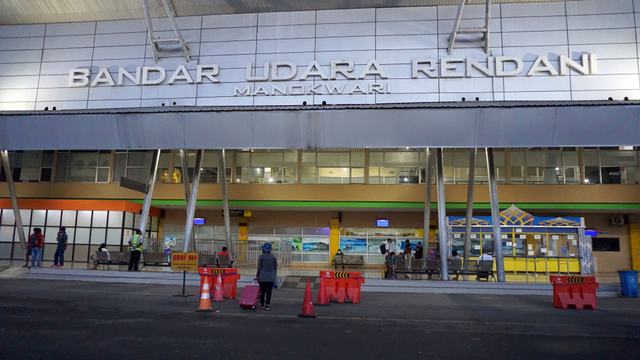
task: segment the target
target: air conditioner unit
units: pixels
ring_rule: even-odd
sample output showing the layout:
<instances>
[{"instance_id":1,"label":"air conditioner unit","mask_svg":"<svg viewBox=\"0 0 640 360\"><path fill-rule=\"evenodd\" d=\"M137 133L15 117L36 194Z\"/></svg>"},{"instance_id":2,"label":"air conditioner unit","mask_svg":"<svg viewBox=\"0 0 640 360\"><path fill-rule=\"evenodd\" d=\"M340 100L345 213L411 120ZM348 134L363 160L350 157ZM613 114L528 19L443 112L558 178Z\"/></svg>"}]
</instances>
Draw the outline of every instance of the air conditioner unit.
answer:
<instances>
[{"instance_id":1,"label":"air conditioner unit","mask_svg":"<svg viewBox=\"0 0 640 360\"><path fill-rule=\"evenodd\" d=\"M611 220L611 224L616 226L620 226L625 224L625 220L623 216L612 216L610 220Z\"/></svg>"}]
</instances>

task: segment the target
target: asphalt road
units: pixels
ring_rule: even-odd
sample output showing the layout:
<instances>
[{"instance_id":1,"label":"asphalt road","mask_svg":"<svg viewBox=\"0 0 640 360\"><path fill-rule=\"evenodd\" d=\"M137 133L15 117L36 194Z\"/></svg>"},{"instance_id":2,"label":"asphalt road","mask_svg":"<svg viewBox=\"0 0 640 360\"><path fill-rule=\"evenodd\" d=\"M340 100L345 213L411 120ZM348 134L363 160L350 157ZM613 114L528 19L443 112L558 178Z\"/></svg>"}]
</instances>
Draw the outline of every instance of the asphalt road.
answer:
<instances>
[{"instance_id":1,"label":"asphalt road","mask_svg":"<svg viewBox=\"0 0 640 360\"><path fill-rule=\"evenodd\" d=\"M599 299L598 310L561 310L553 308L551 297L526 296L448 295L362 293L362 304L333 304L328 307L315 307L318 319L297 318L302 306L303 290L275 290L271 311L241 311L235 299L213 305L220 312L196 313L199 298L172 298L180 289L174 286L112 284L79 282L1 279L0 284L0 359L220 359L537 359L630 359L640 357L640 299ZM193 294L199 289L188 288Z\"/></svg>"}]
</instances>

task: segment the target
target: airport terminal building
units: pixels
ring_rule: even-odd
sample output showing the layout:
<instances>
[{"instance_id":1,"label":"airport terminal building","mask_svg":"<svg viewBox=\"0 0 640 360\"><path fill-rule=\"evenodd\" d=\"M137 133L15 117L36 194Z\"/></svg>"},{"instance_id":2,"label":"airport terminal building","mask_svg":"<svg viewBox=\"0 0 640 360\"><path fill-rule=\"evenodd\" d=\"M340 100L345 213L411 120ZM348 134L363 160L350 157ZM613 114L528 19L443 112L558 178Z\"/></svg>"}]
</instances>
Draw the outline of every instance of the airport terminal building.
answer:
<instances>
[{"instance_id":1,"label":"airport terminal building","mask_svg":"<svg viewBox=\"0 0 640 360\"><path fill-rule=\"evenodd\" d=\"M149 11L111 7L75 12L46 12L36 4L20 7L15 0L0 15L0 149L6 159L0 181L0 259L24 259L12 195L16 196L25 234L40 226L45 234L44 260L52 260L58 226L66 226L69 237L67 256L84 263L101 243L120 252L142 219L147 237L183 239L194 218L202 219L192 229L195 240L292 241L294 263L328 263L337 250L363 256L367 265L384 262L378 246L390 237L401 250L405 241L429 241L432 249L463 252L467 235L469 257L502 249L505 271L609 273L622 269L640 269L640 2L633 0L525 1L476 1L460 10L457 0L412 1L409 7L394 2L362 1L336 9L333 1L265 2L203 1L188 5L170 1L167 13L161 1L148 0ZM193 214L185 210L185 199L194 188L198 197ZM122 186L125 180L145 185L146 193ZM61 4L81 3L77 0L55 0ZM227 222L221 210L228 199ZM498 235L503 246L494 246ZM465 231L470 218L471 233Z\"/></svg>"}]
</instances>

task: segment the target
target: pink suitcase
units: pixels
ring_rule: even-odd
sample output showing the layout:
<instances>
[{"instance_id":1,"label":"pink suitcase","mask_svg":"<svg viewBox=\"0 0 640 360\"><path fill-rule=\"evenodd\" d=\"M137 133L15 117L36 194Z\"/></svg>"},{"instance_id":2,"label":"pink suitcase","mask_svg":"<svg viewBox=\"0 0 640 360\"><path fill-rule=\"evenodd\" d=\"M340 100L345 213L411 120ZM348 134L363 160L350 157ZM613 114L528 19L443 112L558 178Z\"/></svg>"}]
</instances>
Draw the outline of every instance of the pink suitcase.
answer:
<instances>
[{"instance_id":1,"label":"pink suitcase","mask_svg":"<svg viewBox=\"0 0 640 360\"><path fill-rule=\"evenodd\" d=\"M243 310L246 309L253 309L255 312L258 301L258 297L260 292L260 287L253 282L252 285L248 285L244 286L239 302L240 306Z\"/></svg>"}]
</instances>

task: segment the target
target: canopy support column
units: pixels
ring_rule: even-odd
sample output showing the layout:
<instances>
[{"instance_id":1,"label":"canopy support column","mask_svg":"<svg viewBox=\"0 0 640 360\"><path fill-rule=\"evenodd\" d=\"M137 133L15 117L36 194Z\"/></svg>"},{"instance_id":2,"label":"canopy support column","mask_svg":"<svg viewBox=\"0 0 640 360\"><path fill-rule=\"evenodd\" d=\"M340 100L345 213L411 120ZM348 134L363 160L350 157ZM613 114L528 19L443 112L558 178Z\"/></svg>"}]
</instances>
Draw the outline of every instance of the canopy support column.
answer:
<instances>
[{"instance_id":1,"label":"canopy support column","mask_svg":"<svg viewBox=\"0 0 640 360\"><path fill-rule=\"evenodd\" d=\"M230 252L232 248L231 245L230 218L229 209L228 192L227 188L226 167L226 162L225 149L222 149L220 153L220 163L222 166L222 171L219 171L219 177L221 176L222 191L223 203L224 216L225 230L225 238L227 247Z\"/></svg>"},{"instance_id":2,"label":"canopy support column","mask_svg":"<svg viewBox=\"0 0 640 360\"><path fill-rule=\"evenodd\" d=\"M148 216L150 209L152 197L153 192L156 179L158 166L161 150L158 149L154 151L148 179L146 192L143 204L139 227L142 233L144 238L147 226Z\"/></svg>"},{"instance_id":3,"label":"canopy support column","mask_svg":"<svg viewBox=\"0 0 640 360\"><path fill-rule=\"evenodd\" d=\"M472 226L473 202L474 193L475 171L477 148L470 149L469 172L468 187L465 231L463 260L464 268L464 273L469 273L471 269L471 265L469 261L470 249L471 246L470 241ZM467 275L464 275L463 279L467 280Z\"/></svg>"},{"instance_id":4,"label":"canopy support column","mask_svg":"<svg viewBox=\"0 0 640 360\"><path fill-rule=\"evenodd\" d=\"M194 172L194 177L191 188L191 194L189 198L187 210L187 216L185 228L185 232L183 244L183 252L189 252L190 247L189 244L192 237L193 221L194 217L200 178L201 170L202 159L204 155L204 150L197 150L196 157ZM188 181L188 177L184 179ZM183 168L185 163L183 161Z\"/></svg>"},{"instance_id":5,"label":"canopy support column","mask_svg":"<svg viewBox=\"0 0 640 360\"><path fill-rule=\"evenodd\" d=\"M7 150L0 151L1 160L5 173L8 189L10 196L12 207L14 214L16 226L19 238L23 256L23 259L26 255L27 251L27 247L21 215L18 204L17 199L14 183Z\"/></svg>"},{"instance_id":6,"label":"canopy support column","mask_svg":"<svg viewBox=\"0 0 640 360\"><path fill-rule=\"evenodd\" d=\"M424 177L425 185L425 204L424 213L423 236L423 258L427 258L429 251L429 241L430 227L431 205L431 189L432 168L431 157L432 151L428 148L425 149L426 155L425 178Z\"/></svg>"},{"instance_id":7,"label":"canopy support column","mask_svg":"<svg viewBox=\"0 0 640 360\"><path fill-rule=\"evenodd\" d=\"M448 230L447 230L444 186L443 165L443 159L442 148L438 148L436 151L436 161L437 183L438 210L439 226L440 260L441 258L441 278L444 282L449 280L448 269L448 260L447 237Z\"/></svg>"},{"instance_id":8,"label":"canopy support column","mask_svg":"<svg viewBox=\"0 0 640 360\"><path fill-rule=\"evenodd\" d=\"M489 177L489 185L491 205L491 209L494 237L494 244L497 273L497 278L498 282L505 282L504 261L503 262L501 227L499 207L497 192L497 185L495 175L493 149L489 148L486 148L487 165Z\"/></svg>"},{"instance_id":9,"label":"canopy support column","mask_svg":"<svg viewBox=\"0 0 640 360\"><path fill-rule=\"evenodd\" d=\"M182 172L182 180L184 185L185 197L185 207L187 212L188 212L190 200L190 183L188 171L188 157L185 153L185 150L180 149L180 153ZM196 252L196 245L193 230L189 240L189 252Z\"/></svg>"}]
</instances>

